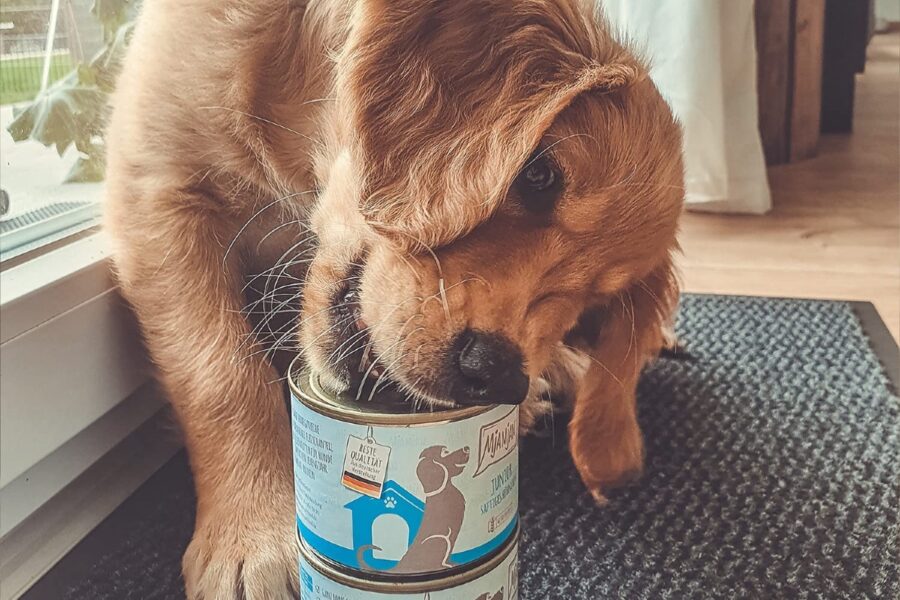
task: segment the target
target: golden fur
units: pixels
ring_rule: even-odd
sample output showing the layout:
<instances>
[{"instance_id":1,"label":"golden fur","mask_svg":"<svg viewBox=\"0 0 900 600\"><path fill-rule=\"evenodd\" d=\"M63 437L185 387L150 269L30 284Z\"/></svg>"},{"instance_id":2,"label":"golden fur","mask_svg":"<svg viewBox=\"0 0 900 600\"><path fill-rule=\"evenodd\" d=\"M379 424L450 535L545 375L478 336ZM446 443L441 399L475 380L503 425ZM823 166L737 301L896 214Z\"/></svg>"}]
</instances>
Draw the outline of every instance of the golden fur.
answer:
<instances>
[{"instance_id":1,"label":"golden fur","mask_svg":"<svg viewBox=\"0 0 900 600\"><path fill-rule=\"evenodd\" d=\"M683 196L679 130L642 64L608 34L599 18L578 0L329 0L147 0L118 87L109 138L107 225L116 244L116 263L123 292L136 311L151 354L185 433L198 493L196 530L183 562L189 598L282 598L297 590L289 432L279 374L267 349L292 344L296 327L307 361L340 385L331 363L337 348L329 308L355 263L361 263L360 304L374 353L392 377L422 401L444 402L432 381L452 335L465 327L501 332L521 349L531 385L521 414L524 431L549 407L545 393L574 397L569 435L573 459L588 489L602 502L605 488L641 470L642 446L633 400L641 366L658 352L678 295L670 259ZM536 146L551 154L564 176L565 189L549 219L524 212L510 185Z\"/></svg>"}]
</instances>

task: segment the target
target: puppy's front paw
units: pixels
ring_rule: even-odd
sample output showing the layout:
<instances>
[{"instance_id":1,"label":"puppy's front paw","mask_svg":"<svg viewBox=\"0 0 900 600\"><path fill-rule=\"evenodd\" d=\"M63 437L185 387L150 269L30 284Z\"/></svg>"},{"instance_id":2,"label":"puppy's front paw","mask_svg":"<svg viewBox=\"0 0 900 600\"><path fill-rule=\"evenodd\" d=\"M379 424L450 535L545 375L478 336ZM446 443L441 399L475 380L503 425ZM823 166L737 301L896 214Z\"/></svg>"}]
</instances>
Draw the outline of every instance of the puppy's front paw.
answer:
<instances>
[{"instance_id":1,"label":"puppy's front paw","mask_svg":"<svg viewBox=\"0 0 900 600\"><path fill-rule=\"evenodd\" d=\"M519 418L519 435L522 436L535 433L542 435L539 431L539 425L546 423L548 427L552 427L552 422L554 406L551 402L540 398L527 397L525 401L520 405Z\"/></svg>"},{"instance_id":2,"label":"puppy's front paw","mask_svg":"<svg viewBox=\"0 0 900 600\"><path fill-rule=\"evenodd\" d=\"M292 504L288 499L285 510L271 508L276 504L273 498L257 497L253 503L222 505L199 517L194 536L183 558L183 571L187 596L191 600L292 600L298 597L298 550L293 522Z\"/></svg>"},{"instance_id":3,"label":"puppy's front paw","mask_svg":"<svg viewBox=\"0 0 900 600\"><path fill-rule=\"evenodd\" d=\"M610 488L625 484L639 477L643 469L643 444L640 432L635 423L635 427L624 427L613 435L605 436L598 435L584 439L577 439L573 437L571 446L574 463L583 481L597 503L602 506L608 503L605 492Z\"/></svg>"}]
</instances>

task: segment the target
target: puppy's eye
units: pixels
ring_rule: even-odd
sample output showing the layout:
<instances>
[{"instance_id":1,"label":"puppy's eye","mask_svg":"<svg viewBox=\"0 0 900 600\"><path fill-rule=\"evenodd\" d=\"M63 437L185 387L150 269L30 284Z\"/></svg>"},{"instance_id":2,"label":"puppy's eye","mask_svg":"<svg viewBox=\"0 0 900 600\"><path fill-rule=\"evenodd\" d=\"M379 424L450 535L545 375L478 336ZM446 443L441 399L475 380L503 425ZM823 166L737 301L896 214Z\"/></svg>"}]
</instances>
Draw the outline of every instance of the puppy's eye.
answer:
<instances>
[{"instance_id":1,"label":"puppy's eye","mask_svg":"<svg viewBox=\"0 0 900 600\"><path fill-rule=\"evenodd\" d=\"M529 210L535 212L545 212L551 210L556 199L561 189L561 175L551 158L544 151L536 151L526 162L524 167L515 180L514 186L524 206Z\"/></svg>"},{"instance_id":2,"label":"puppy's eye","mask_svg":"<svg viewBox=\"0 0 900 600\"><path fill-rule=\"evenodd\" d=\"M555 184L556 178L556 174L552 166L545 158L541 157L531 162L521 174L521 184L531 190L541 192L549 189Z\"/></svg>"}]
</instances>

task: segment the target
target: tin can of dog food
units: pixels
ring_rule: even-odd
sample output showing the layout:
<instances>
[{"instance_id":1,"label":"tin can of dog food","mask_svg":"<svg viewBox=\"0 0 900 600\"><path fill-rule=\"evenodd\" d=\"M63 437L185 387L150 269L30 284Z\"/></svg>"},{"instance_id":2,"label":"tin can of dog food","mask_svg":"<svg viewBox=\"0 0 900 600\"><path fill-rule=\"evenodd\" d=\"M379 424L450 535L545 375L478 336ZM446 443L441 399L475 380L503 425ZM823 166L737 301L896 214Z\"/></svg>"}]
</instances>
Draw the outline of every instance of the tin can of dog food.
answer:
<instances>
[{"instance_id":1,"label":"tin can of dog food","mask_svg":"<svg viewBox=\"0 0 900 600\"><path fill-rule=\"evenodd\" d=\"M505 405L482 406L415 412L409 401L359 400L348 394L332 394L321 388L314 374L291 371L293 450L297 525L301 537L310 550L332 565L378 574L385 577L441 574L464 569L493 553L510 539L518 521L518 407Z\"/></svg>"},{"instance_id":2,"label":"tin can of dog food","mask_svg":"<svg viewBox=\"0 0 900 600\"><path fill-rule=\"evenodd\" d=\"M330 565L301 542L300 561L301 600L368 600L389 599L430 600L518 600L518 531L514 531L512 538L493 555L464 571L450 575L428 579L416 579L405 581L363 579L356 573Z\"/></svg>"}]
</instances>

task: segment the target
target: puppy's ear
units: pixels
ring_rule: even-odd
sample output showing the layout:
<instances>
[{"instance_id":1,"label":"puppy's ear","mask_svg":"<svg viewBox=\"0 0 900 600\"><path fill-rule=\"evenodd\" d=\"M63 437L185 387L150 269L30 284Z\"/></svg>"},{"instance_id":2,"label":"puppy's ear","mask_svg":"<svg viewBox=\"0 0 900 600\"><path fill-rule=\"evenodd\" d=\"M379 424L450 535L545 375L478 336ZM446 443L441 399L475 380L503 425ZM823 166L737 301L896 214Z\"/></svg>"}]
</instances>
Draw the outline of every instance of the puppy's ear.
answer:
<instances>
[{"instance_id":1,"label":"puppy's ear","mask_svg":"<svg viewBox=\"0 0 900 600\"><path fill-rule=\"evenodd\" d=\"M672 263L668 261L608 304L605 308L600 334L592 351L592 364L577 393L569 430L571 455L582 479L599 503L605 503L604 489L640 474L643 462L643 443L636 416L635 395L638 379L645 364L657 356L666 342L666 332L670 329L678 299L678 286Z\"/></svg>"},{"instance_id":2,"label":"puppy's ear","mask_svg":"<svg viewBox=\"0 0 900 600\"><path fill-rule=\"evenodd\" d=\"M396 232L431 246L439 245L471 230L495 210L517 172L554 119L577 95L592 90L612 92L643 76L643 69L594 22L590 14L565 1L525 5L502 0L467 2L440 0L361 0L353 13L349 39L338 59L337 100L349 127L349 144L363 178L361 209L368 222L384 233Z\"/></svg>"},{"instance_id":3,"label":"puppy's ear","mask_svg":"<svg viewBox=\"0 0 900 600\"><path fill-rule=\"evenodd\" d=\"M431 457L421 458L417 466L417 476L423 488L424 494L429 495L438 491L445 485L448 474L446 469Z\"/></svg>"},{"instance_id":4,"label":"puppy's ear","mask_svg":"<svg viewBox=\"0 0 900 600\"><path fill-rule=\"evenodd\" d=\"M626 88L646 78L646 74L633 64L617 63L609 64L593 65L587 69L584 76L590 83L590 88L603 92L611 92Z\"/></svg>"}]
</instances>

